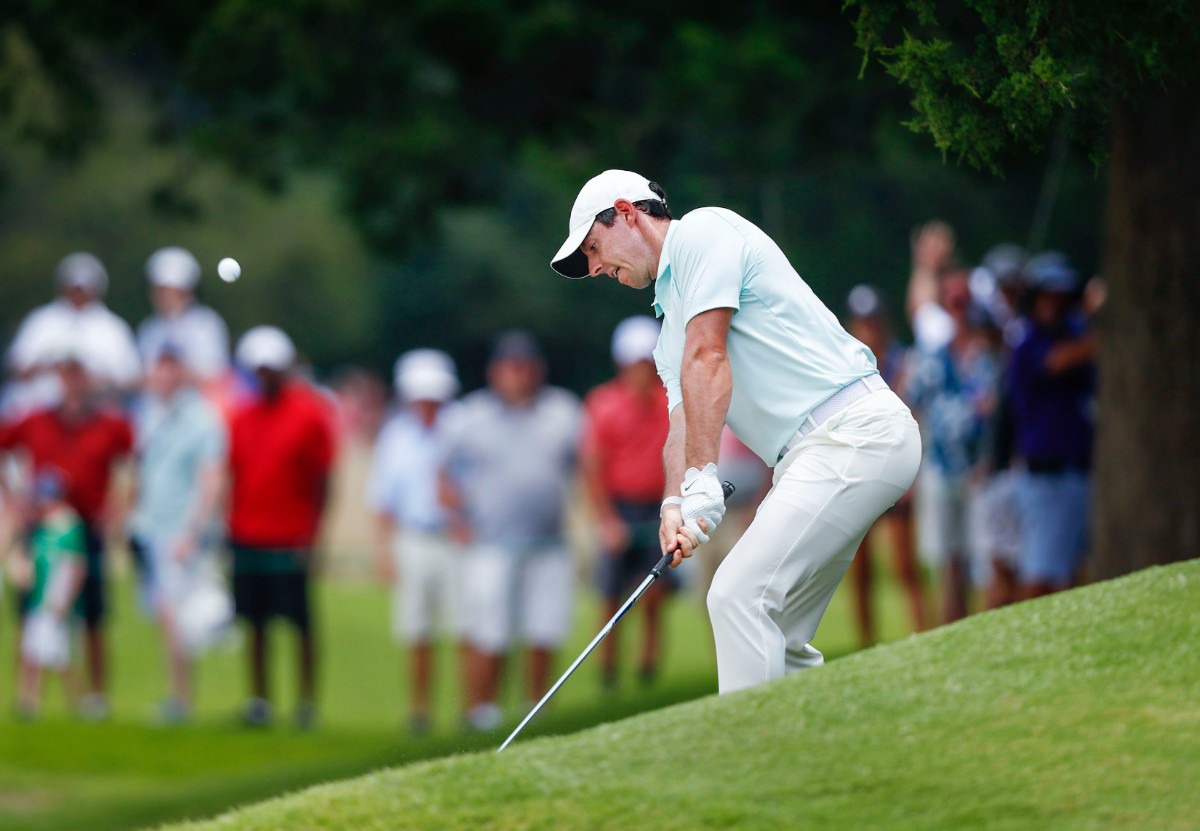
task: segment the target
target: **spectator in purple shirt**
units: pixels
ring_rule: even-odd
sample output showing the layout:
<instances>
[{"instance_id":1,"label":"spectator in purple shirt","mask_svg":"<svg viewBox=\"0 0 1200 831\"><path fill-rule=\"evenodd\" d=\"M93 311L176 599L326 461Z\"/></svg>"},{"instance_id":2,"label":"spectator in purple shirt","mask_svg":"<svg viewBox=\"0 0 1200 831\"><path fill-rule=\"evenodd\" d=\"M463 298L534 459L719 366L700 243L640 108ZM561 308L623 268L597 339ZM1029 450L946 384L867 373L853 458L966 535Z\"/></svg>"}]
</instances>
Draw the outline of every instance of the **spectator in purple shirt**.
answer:
<instances>
[{"instance_id":1,"label":"spectator in purple shirt","mask_svg":"<svg viewBox=\"0 0 1200 831\"><path fill-rule=\"evenodd\" d=\"M1095 342L1077 312L1078 277L1063 255L1048 251L1032 259L1026 269L1031 293L1027 334L1011 355L1010 382L1018 451L1025 461L1026 471L1017 488L1022 520L1019 566L1022 598L1031 598L1067 588L1074 583L1086 553L1090 495L1090 472L1092 447Z\"/></svg>"}]
</instances>

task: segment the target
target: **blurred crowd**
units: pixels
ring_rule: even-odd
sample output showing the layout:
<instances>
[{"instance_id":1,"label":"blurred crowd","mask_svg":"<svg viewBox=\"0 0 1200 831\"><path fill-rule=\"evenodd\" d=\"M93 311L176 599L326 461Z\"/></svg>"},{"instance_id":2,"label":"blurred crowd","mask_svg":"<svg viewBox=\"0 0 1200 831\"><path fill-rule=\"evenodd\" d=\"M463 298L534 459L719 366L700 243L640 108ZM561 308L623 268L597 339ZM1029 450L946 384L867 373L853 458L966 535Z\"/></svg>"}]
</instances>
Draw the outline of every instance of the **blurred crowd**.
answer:
<instances>
[{"instance_id":1,"label":"blurred crowd","mask_svg":"<svg viewBox=\"0 0 1200 831\"><path fill-rule=\"evenodd\" d=\"M934 220L913 233L911 275L903 307L914 343L906 347L896 338L893 314L877 289L863 284L850 291L846 310L848 330L873 350L885 379L909 404L922 428L924 457L916 485L878 524L886 527L897 576L905 588L914 629L922 630L932 618L922 596L922 562L940 587L940 620L947 623L968 614L973 596L986 609L1068 588L1081 580L1088 550L1091 459L1095 418L1096 346L1088 322L1104 303L1105 289L1098 277L1085 281L1065 256L1056 251L1028 252L1011 242L993 246L974 267L960 259L951 227ZM872 561L867 548L878 529L872 529L854 564L855 605L861 641L870 644L876 636L871 601Z\"/></svg>"},{"instance_id":2,"label":"blurred crowd","mask_svg":"<svg viewBox=\"0 0 1200 831\"><path fill-rule=\"evenodd\" d=\"M309 728L317 721L318 663L311 592L336 456L357 436L370 460L354 499L373 517L374 573L394 592L392 633L404 646L412 732L430 729L438 680L438 642L454 641L463 727L491 731L504 720L501 691L508 666L521 665L530 703L548 690L557 653L574 621L578 563L565 532L568 514L585 512L604 622L657 561L659 505L664 491L661 453L668 427L666 397L653 363L659 323L641 316L622 321L612 335L613 378L582 398L547 383L542 346L525 330L498 333L488 358L485 387L462 395L454 358L436 349L413 349L395 361L393 401L362 371L339 375L336 393L310 378L289 335L272 325L255 326L232 343L224 321L196 297L203 269L189 251L171 246L149 256L145 274L154 312L135 329L104 305L108 274L92 254L72 253L56 269L57 297L25 317L8 347L0 403L0 546L7 597L17 609L17 712L36 717L46 675L61 679L82 718L109 717L106 630L110 549L125 547L132 553L142 610L160 629L165 669L161 721L183 723L194 713L193 668L197 658L239 626L246 633L247 699L239 718L252 727L275 721L269 678L271 620L282 619L296 632L296 725ZM916 630L966 615L973 597L990 607L1068 587L1079 579L1086 555L1095 352L1087 321L1104 300L1098 282L1084 283L1063 255L997 245L973 269L959 259L950 227L934 221L913 235L912 274L902 308L915 343L905 347L882 292L865 284L852 289L846 307L847 329L874 352L884 378L910 404L923 429L925 457L917 484L880 522ZM685 582L702 597L717 565L750 520L769 483L768 469L727 430L718 467L737 487L726 520L695 559L647 592L636 611L645 618L635 663L639 682L653 682L662 658L662 598ZM875 641L873 528L854 561L854 608L863 644ZM614 629L597 655L602 686L620 686L620 633ZM929 583L940 588L940 611L926 608Z\"/></svg>"}]
</instances>

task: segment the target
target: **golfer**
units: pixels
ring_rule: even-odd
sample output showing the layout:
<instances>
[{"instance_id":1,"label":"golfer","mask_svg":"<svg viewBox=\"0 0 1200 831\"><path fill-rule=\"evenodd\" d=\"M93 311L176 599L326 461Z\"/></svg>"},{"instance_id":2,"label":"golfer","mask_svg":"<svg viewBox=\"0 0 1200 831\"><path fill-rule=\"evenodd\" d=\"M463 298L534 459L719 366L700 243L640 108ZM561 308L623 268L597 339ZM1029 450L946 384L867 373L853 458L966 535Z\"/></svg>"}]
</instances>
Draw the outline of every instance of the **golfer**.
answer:
<instances>
[{"instance_id":1,"label":"golfer","mask_svg":"<svg viewBox=\"0 0 1200 831\"><path fill-rule=\"evenodd\" d=\"M551 264L557 272L572 279L606 274L633 288L654 287L654 310L663 322L654 360L668 393L670 428L663 454L667 485L659 534L664 553L675 553L674 566L705 542L723 517L725 503L715 461L724 424L773 469L773 486L744 535L717 571L707 599L715 638L720 692L727 693L823 663L823 656L808 643L866 531L912 484L922 455L918 428L908 409L880 378L873 354L845 331L763 231L733 211L706 206L673 221L662 188L636 173L611 169L584 184L570 215L569 235Z\"/></svg>"}]
</instances>

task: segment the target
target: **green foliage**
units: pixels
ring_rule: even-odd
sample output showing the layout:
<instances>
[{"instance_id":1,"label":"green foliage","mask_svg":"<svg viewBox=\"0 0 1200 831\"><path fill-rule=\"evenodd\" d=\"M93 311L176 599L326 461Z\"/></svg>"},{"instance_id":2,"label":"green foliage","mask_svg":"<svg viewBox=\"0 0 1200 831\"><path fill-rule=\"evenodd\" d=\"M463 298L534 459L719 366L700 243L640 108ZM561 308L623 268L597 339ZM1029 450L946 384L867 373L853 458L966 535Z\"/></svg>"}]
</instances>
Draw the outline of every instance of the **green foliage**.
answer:
<instances>
[{"instance_id":1,"label":"green foliage","mask_svg":"<svg viewBox=\"0 0 1200 831\"><path fill-rule=\"evenodd\" d=\"M1200 562L1193 561L999 610L734 695L703 699L549 741L519 741L500 755L488 752L400 768L287 796L201 823L170 827L181 831L305 829L646 828L771 828L1006 829L1189 828L1200 810L1194 730L1200 711L1192 622L1200 594Z\"/></svg>"},{"instance_id":2,"label":"green foliage","mask_svg":"<svg viewBox=\"0 0 1200 831\"><path fill-rule=\"evenodd\" d=\"M915 117L908 123L915 131L928 133L944 155L998 172L1008 163L1014 148L1041 148L1060 120L1065 121L1074 137L1097 163L1105 156L1107 115L1118 98L1133 99L1148 85L1168 88L1194 82L1198 76L1193 43L1200 12L1194 1L1176 0L1148 5L1078 0L1030 0L1020 3L980 0L963 4L930 0L847 0L844 8L856 10L857 45L864 51L864 70L874 55L888 72L911 91Z\"/></svg>"}]
</instances>

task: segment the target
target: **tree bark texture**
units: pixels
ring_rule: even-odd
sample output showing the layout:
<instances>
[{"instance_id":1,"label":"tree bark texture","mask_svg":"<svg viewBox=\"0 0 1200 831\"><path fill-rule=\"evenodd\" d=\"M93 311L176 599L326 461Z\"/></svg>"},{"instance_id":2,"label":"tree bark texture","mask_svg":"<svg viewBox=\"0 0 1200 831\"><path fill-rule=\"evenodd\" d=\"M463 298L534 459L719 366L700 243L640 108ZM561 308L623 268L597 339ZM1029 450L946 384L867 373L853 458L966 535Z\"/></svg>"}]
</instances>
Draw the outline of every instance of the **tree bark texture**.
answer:
<instances>
[{"instance_id":1,"label":"tree bark texture","mask_svg":"<svg viewBox=\"0 0 1200 831\"><path fill-rule=\"evenodd\" d=\"M1119 102L1111 115L1110 154L1102 267L1109 284L1108 302L1099 314L1099 403L1092 529L1092 576L1105 579L1151 565L1200 557L1200 88L1183 84L1167 93L1157 89L1135 100Z\"/></svg>"}]
</instances>

